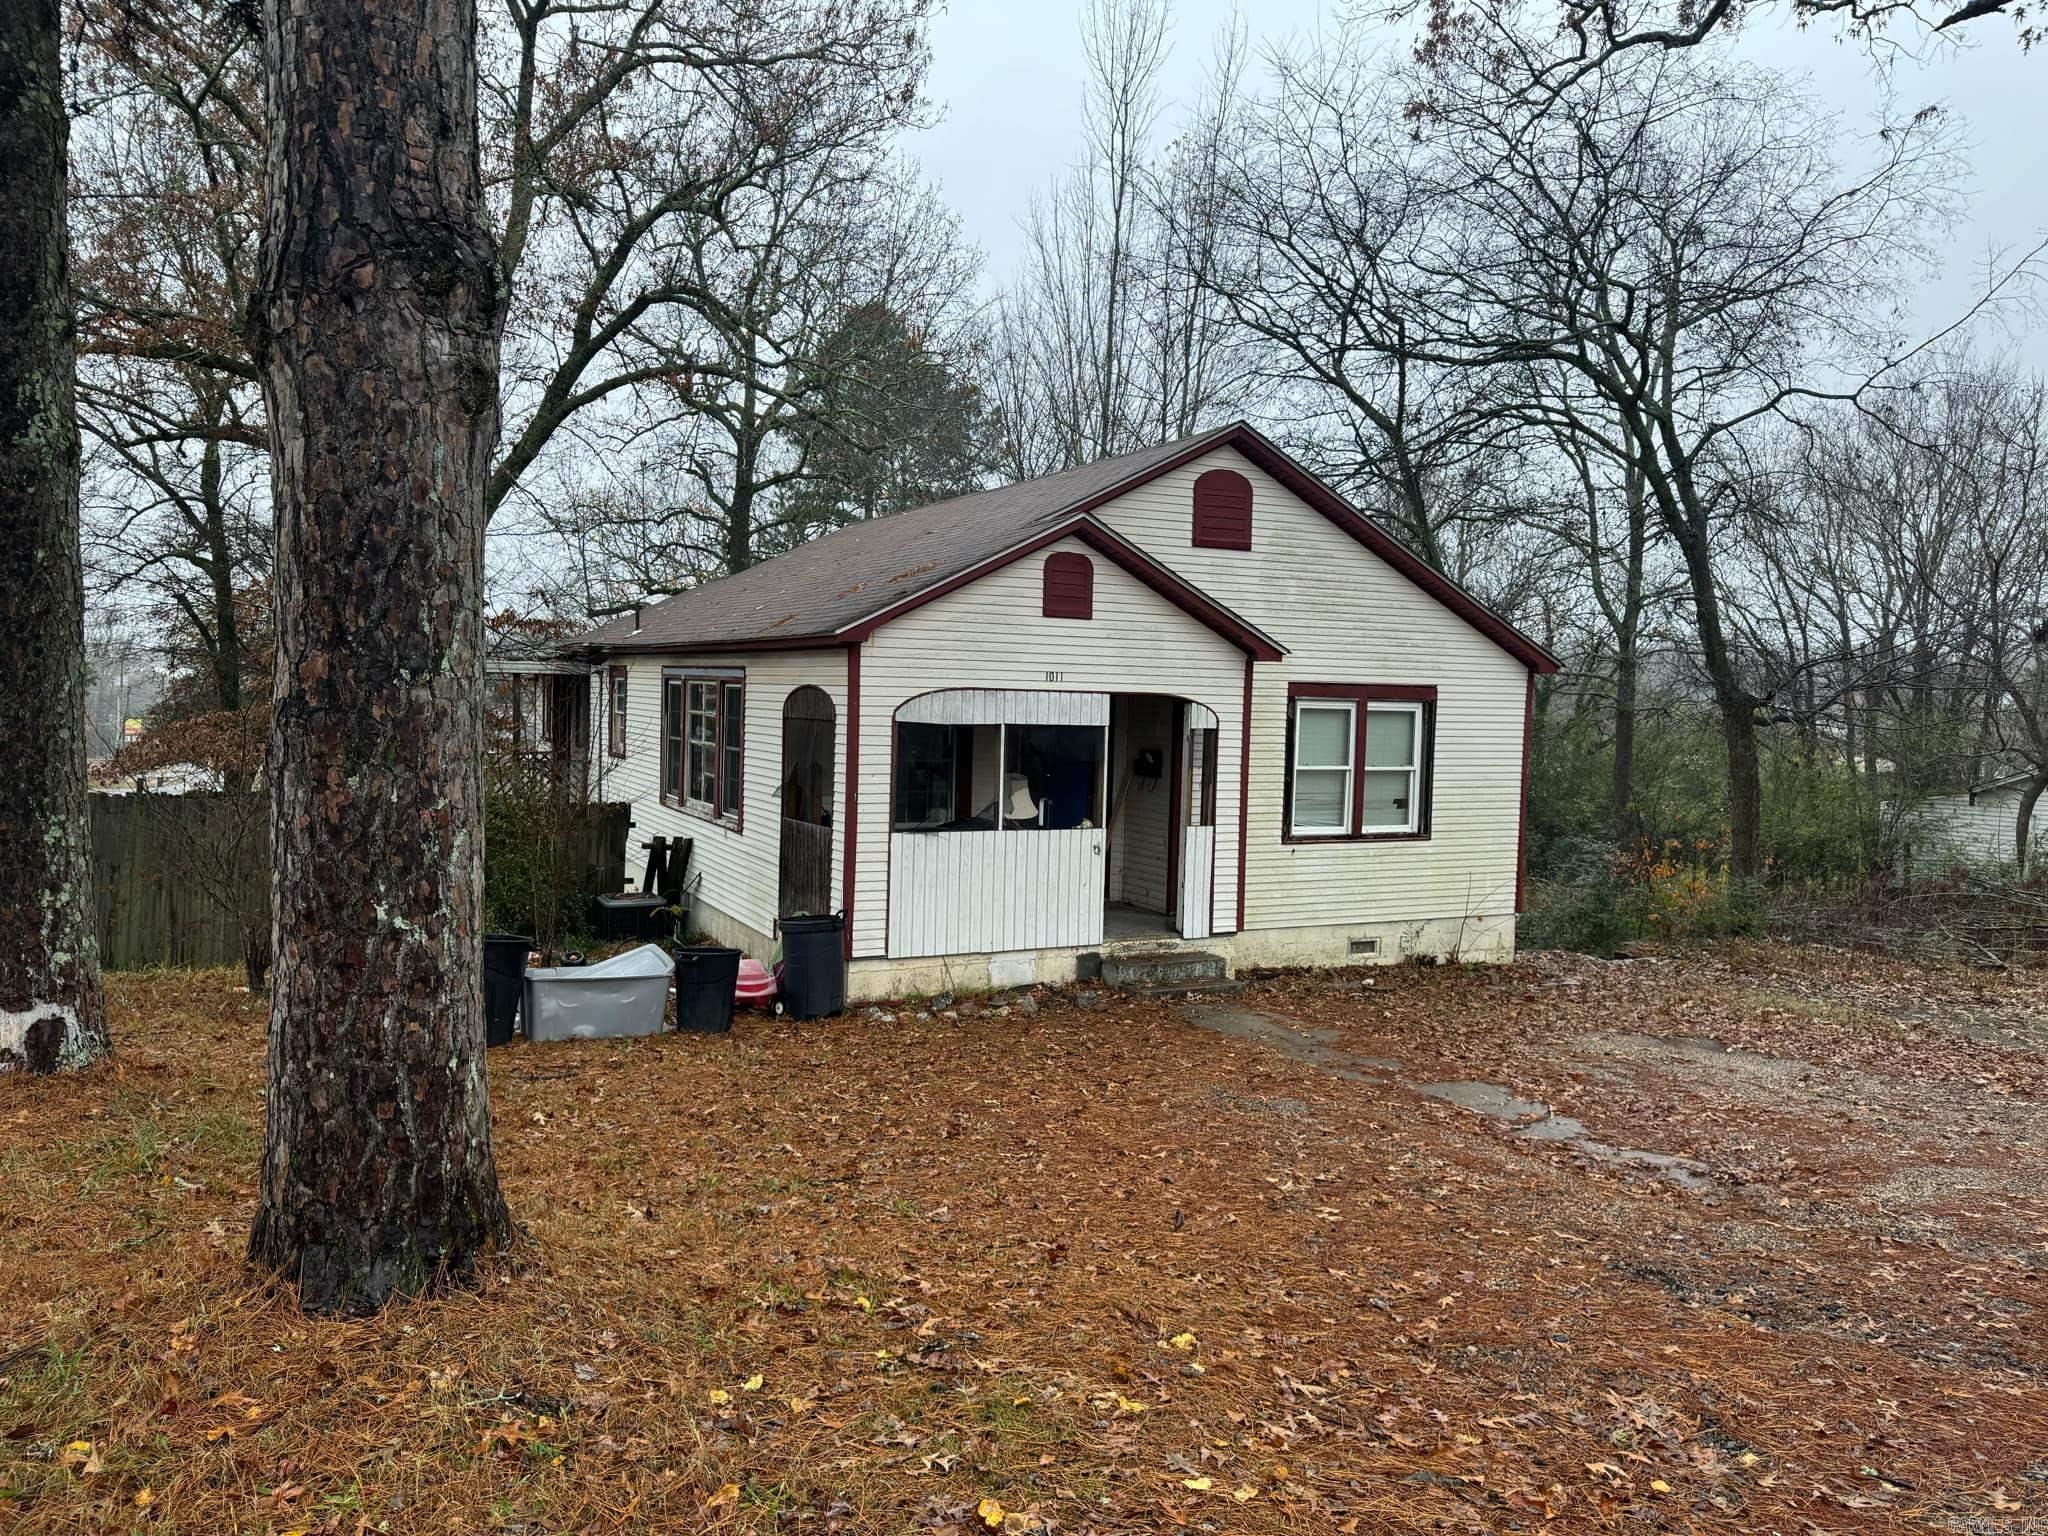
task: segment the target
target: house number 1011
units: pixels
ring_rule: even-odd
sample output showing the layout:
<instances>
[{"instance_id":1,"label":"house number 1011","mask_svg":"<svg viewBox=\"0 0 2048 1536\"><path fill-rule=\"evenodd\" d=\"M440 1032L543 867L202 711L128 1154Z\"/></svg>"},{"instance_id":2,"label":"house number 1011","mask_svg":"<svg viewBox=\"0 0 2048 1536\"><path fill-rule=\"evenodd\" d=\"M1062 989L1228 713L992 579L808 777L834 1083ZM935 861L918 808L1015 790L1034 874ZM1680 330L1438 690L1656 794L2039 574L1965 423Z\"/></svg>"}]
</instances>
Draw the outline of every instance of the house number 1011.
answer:
<instances>
[{"instance_id":1,"label":"house number 1011","mask_svg":"<svg viewBox=\"0 0 2048 1536\"><path fill-rule=\"evenodd\" d=\"M1045 674L1045 680L1048 682L1059 682L1064 680L1064 672L1056 670L1048 670Z\"/></svg>"}]
</instances>

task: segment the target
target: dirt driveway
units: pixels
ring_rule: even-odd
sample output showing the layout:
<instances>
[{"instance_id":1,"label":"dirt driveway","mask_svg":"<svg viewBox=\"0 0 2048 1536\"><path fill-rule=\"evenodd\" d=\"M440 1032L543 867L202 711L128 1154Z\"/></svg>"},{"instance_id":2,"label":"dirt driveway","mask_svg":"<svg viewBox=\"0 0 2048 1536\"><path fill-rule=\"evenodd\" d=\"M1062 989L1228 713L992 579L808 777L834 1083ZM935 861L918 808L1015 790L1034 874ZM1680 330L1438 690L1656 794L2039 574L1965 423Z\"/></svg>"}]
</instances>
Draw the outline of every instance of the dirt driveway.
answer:
<instances>
[{"instance_id":1,"label":"dirt driveway","mask_svg":"<svg viewBox=\"0 0 2048 1536\"><path fill-rule=\"evenodd\" d=\"M1620 964L1538 955L1505 970L1390 970L1259 980L1239 995L1180 1005L1066 993L797 1025L745 1022L736 1037L493 1052L494 1117L507 1196L533 1239L479 1288L355 1323L310 1322L240 1265L260 1115L260 1017L225 977L126 980L117 993L120 1063L74 1084L0 1084L0 1357L0 1523L31 1531L1215 1531L2026 1531L2047 1518L2048 983L1905 969L1846 954L1756 947Z\"/></svg>"}]
</instances>

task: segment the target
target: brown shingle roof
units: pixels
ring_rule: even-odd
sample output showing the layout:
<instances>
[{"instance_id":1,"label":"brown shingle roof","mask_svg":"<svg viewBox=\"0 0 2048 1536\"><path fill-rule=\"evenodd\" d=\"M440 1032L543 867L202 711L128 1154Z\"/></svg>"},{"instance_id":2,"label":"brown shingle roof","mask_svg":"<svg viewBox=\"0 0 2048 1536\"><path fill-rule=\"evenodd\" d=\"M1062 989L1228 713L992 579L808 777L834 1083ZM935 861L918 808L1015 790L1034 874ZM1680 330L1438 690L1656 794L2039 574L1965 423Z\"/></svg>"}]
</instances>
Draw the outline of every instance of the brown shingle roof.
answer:
<instances>
[{"instance_id":1,"label":"brown shingle roof","mask_svg":"<svg viewBox=\"0 0 2048 1536\"><path fill-rule=\"evenodd\" d=\"M637 631L631 614L612 620L566 647L571 651L668 651L836 643L871 619L946 584L1158 475L1228 443L1406 578L1535 671L1552 674L1560 665L1544 648L1417 557L1244 421L1062 472L846 527L767 562L643 608ZM1215 609L1203 621L1221 625L1257 651L1272 641L1168 574L1182 605ZM1157 568L1157 562L1133 549L1130 557Z\"/></svg>"},{"instance_id":2,"label":"brown shingle roof","mask_svg":"<svg viewBox=\"0 0 2048 1536\"><path fill-rule=\"evenodd\" d=\"M1051 475L844 527L768 561L643 608L638 633L629 614L617 617L573 643L612 649L711 650L723 646L832 636L869 616L970 569L1070 516L1077 509L1235 430L1225 427Z\"/></svg>"}]
</instances>

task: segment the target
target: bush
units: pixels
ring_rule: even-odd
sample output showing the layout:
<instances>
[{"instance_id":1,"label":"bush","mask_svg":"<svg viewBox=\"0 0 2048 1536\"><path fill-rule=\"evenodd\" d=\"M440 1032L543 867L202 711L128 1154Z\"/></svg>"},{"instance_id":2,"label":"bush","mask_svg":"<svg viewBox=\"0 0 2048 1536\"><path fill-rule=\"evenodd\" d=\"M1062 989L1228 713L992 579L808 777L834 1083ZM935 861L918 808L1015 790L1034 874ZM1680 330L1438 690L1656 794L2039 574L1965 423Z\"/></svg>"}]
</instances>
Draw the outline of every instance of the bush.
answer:
<instances>
[{"instance_id":1,"label":"bush","mask_svg":"<svg viewBox=\"0 0 2048 1536\"><path fill-rule=\"evenodd\" d=\"M485 920L492 930L531 935L544 956L551 960L558 949L589 946L589 916L597 890L599 869L590 856L592 818L599 811L561 777L525 762L492 762L486 769L485 812Z\"/></svg>"}]
</instances>

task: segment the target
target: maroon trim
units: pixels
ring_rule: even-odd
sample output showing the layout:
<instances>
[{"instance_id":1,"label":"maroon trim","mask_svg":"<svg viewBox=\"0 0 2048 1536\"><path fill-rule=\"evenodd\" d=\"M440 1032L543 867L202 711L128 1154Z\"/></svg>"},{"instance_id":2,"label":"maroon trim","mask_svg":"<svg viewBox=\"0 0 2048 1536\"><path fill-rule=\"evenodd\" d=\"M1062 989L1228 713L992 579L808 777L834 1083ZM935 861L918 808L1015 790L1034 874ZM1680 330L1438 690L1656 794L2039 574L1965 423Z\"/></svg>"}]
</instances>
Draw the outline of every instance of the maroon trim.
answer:
<instances>
[{"instance_id":1,"label":"maroon trim","mask_svg":"<svg viewBox=\"0 0 2048 1536\"><path fill-rule=\"evenodd\" d=\"M1206 471L1194 483L1191 542L1194 547L1249 551L1252 547L1253 511L1253 489L1248 479L1233 470L1220 468Z\"/></svg>"},{"instance_id":2,"label":"maroon trim","mask_svg":"<svg viewBox=\"0 0 2048 1536\"><path fill-rule=\"evenodd\" d=\"M1324 697L1373 702L1435 703L1438 697L1437 685L1410 685L1367 683L1290 682L1288 688L1289 698L1306 697Z\"/></svg>"},{"instance_id":3,"label":"maroon trim","mask_svg":"<svg viewBox=\"0 0 2048 1536\"><path fill-rule=\"evenodd\" d=\"M1060 619L1093 620L1093 604L1094 566L1087 556L1072 551L1054 551L1046 556L1042 569L1042 617Z\"/></svg>"},{"instance_id":4,"label":"maroon trim","mask_svg":"<svg viewBox=\"0 0 2048 1536\"><path fill-rule=\"evenodd\" d=\"M667 644L648 643L639 637L630 637L617 641L591 643L570 654L591 656L597 658L637 656L697 657L769 651L807 650L829 651L843 644L843 636L831 633Z\"/></svg>"},{"instance_id":5,"label":"maroon trim","mask_svg":"<svg viewBox=\"0 0 2048 1536\"><path fill-rule=\"evenodd\" d=\"M846 709L847 732L845 773L842 890L845 953L850 960L853 955L853 927L858 809L860 720L860 667L861 645L857 642L847 646ZM885 899L884 951L886 954L886 924L887 904Z\"/></svg>"},{"instance_id":6,"label":"maroon trim","mask_svg":"<svg viewBox=\"0 0 2048 1536\"><path fill-rule=\"evenodd\" d=\"M884 625L1047 546L1070 537L1093 550L1246 653L1263 660L1278 660L1285 653L1267 636L1104 527L1079 514L1004 553L911 596L841 632L841 640L865 639Z\"/></svg>"},{"instance_id":7,"label":"maroon trim","mask_svg":"<svg viewBox=\"0 0 2048 1536\"><path fill-rule=\"evenodd\" d=\"M1531 771L1536 674L1532 667L1527 680L1518 817L1517 857L1514 910L1518 915L1523 912L1527 862L1526 857L1529 787Z\"/></svg>"},{"instance_id":8,"label":"maroon trim","mask_svg":"<svg viewBox=\"0 0 2048 1536\"><path fill-rule=\"evenodd\" d=\"M1288 686L1287 722L1284 740L1284 773L1281 840L1286 846L1360 842L1426 842L1432 835L1434 746L1437 692L1436 685L1371 684L1292 682ZM1347 832L1295 834L1292 830L1292 797L1295 779L1293 758L1297 699L1302 699L1328 699L1350 703L1354 709L1352 802ZM1361 831L1367 705L1374 703L1409 703L1423 705L1417 767L1418 831Z\"/></svg>"},{"instance_id":9,"label":"maroon trim","mask_svg":"<svg viewBox=\"0 0 2048 1536\"><path fill-rule=\"evenodd\" d=\"M1254 658L1248 654L1245 661L1241 729L1240 790L1238 842L1236 909L1236 926L1232 932L1242 932L1245 925L1247 873L1249 784L1249 772L1252 759L1252 717L1254 670Z\"/></svg>"}]
</instances>

